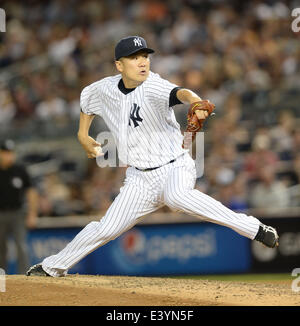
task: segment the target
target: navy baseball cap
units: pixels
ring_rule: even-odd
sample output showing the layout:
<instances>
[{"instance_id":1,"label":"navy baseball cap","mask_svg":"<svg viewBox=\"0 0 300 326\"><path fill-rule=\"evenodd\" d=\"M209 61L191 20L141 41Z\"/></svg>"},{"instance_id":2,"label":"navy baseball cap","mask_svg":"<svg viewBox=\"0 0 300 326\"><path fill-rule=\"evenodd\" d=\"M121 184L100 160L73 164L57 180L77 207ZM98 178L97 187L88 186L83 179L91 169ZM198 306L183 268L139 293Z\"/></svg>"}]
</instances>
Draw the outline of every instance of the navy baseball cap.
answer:
<instances>
[{"instance_id":1,"label":"navy baseball cap","mask_svg":"<svg viewBox=\"0 0 300 326\"><path fill-rule=\"evenodd\" d=\"M2 142L1 142L0 146L0 150L7 151L15 151L15 143L14 141L10 139L7 139Z\"/></svg>"},{"instance_id":2,"label":"navy baseball cap","mask_svg":"<svg viewBox=\"0 0 300 326\"><path fill-rule=\"evenodd\" d=\"M115 49L115 60L119 60L121 57L125 57L135 53L141 50L144 50L149 53L153 53L156 52L152 49L148 48L145 39L139 36L130 36L123 38L116 44Z\"/></svg>"}]
</instances>

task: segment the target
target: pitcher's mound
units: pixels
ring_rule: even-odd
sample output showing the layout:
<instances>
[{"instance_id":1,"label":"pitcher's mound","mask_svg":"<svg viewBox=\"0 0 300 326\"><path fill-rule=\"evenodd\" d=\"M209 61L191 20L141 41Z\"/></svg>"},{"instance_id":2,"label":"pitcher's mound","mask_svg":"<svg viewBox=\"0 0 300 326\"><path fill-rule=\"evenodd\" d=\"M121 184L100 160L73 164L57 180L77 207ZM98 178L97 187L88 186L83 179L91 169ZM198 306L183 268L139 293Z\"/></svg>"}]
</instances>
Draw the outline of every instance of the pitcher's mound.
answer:
<instances>
[{"instance_id":1,"label":"pitcher's mound","mask_svg":"<svg viewBox=\"0 0 300 326\"><path fill-rule=\"evenodd\" d=\"M179 279L152 277L101 276L77 275L69 275L62 278L40 277L28 277L21 275L6 275L5 292L0 292L0 306L7 306L134 306L250 306L300 306L300 297L298 293L292 291L290 282L286 281L250 282L238 282L203 280Z\"/></svg>"}]
</instances>

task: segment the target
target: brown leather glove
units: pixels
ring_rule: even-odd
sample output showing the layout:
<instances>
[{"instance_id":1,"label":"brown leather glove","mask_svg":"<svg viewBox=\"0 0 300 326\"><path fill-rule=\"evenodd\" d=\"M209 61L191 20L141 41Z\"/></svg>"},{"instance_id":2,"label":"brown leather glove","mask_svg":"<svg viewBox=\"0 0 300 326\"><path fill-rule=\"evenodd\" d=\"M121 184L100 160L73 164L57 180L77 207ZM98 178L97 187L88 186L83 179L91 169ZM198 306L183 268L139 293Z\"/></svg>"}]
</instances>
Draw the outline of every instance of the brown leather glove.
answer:
<instances>
[{"instance_id":1,"label":"brown leather glove","mask_svg":"<svg viewBox=\"0 0 300 326\"><path fill-rule=\"evenodd\" d=\"M190 105L187 116L187 122L186 135L183 146L184 148L188 148L190 145L194 140L196 136L196 132L200 131L202 129L205 119L198 119L196 112L198 110L203 110L207 111L208 115L207 118L211 115L215 108L215 105L213 104L208 100L200 100L202 101L195 102Z\"/></svg>"}]
</instances>

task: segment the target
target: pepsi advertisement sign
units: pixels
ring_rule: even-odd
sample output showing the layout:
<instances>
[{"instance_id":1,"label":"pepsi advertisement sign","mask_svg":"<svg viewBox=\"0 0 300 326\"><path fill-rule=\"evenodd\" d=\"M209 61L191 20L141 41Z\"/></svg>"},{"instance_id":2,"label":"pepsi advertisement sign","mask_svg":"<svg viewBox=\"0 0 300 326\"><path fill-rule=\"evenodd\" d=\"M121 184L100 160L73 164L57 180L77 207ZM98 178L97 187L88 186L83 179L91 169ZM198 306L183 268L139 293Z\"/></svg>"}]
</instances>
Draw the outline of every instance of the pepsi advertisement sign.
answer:
<instances>
[{"instance_id":1,"label":"pepsi advertisement sign","mask_svg":"<svg viewBox=\"0 0 300 326\"><path fill-rule=\"evenodd\" d=\"M137 225L114 240L99 248L87 256L69 270L69 273L112 275L131 275L142 276L195 274L206 273L235 273L248 271L251 267L251 257L250 240L225 227L209 223L177 223L174 224ZM40 262L46 257L55 254L66 246L80 230L78 227L69 229L41 229L31 231L28 238L30 253L31 265ZM11 254L8 274L15 273L15 255Z\"/></svg>"}]
</instances>

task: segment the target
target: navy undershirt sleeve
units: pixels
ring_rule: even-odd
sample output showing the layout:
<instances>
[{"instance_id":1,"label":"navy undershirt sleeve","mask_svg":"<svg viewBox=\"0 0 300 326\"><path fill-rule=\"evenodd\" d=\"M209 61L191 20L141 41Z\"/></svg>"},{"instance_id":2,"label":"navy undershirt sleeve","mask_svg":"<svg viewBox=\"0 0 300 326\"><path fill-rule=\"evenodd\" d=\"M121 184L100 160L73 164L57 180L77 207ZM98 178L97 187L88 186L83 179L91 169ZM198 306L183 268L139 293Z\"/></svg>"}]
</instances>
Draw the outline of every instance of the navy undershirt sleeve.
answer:
<instances>
[{"instance_id":1,"label":"navy undershirt sleeve","mask_svg":"<svg viewBox=\"0 0 300 326\"><path fill-rule=\"evenodd\" d=\"M178 90L184 88L182 87L175 87L175 89L174 87L170 93L169 102L169 107L171 107L178 104L184 104L177 98L176 94Z\"/></svg>"}]
</instances>

